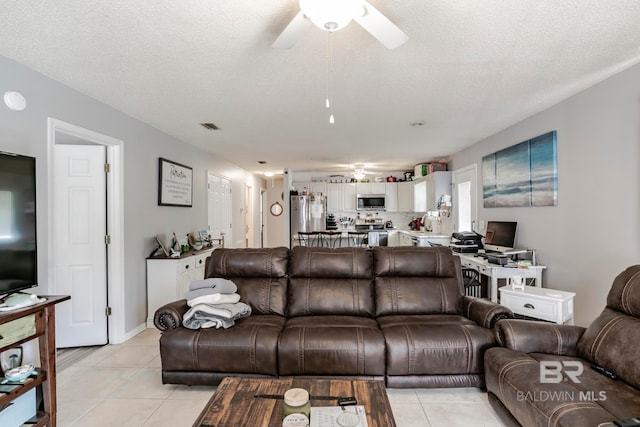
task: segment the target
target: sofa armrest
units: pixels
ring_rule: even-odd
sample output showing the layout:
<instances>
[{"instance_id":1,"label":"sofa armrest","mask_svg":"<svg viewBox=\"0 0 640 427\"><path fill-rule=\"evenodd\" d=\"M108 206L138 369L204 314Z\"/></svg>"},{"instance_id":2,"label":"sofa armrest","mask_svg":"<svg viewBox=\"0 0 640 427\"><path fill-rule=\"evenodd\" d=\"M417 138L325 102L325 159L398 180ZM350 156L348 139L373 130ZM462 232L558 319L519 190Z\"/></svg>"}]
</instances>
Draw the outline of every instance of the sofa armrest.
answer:
<instances>
[{"instance_id":1,"label":"sofa armrest","mask_svg":"<svg viewBox=\"0 0 640 427\"><path fill-rule=\"evenodd\" d=\"M582 327L569 325L563 325L539 321L535 321L514 319L508 319L497 322L495 329L497 341L501 346L525 353L542 353L569 356L577 356L576 351L576 344L586 329Z\"/></svg>"},{"instance_id":2,"label":"sofa armrest","mask_svg":"<svg viewBox=\"0 0 640 427\"><path fill-rule=\"evenodd\" d=\"M182 325L183 315L188 311L189 307L186 298L182 300L176 301L165 305L156 310L154 317L154 324L159 331L164 331L177 328Z\"/></svg>"},{"instance_id":3,"label":"sofa armrest","mask_svg":"<svg viewBox=\"0 0 640 427\"><path fill-rule=\"evenodd\" d=\"M511 310L505 307L487 300L468 296L463 296L463 308L465 317L466 317L483 327L489 329L493 328L498 320L505 319L509 319L513 318L513 314Z\"/></svg>"}]
</instances>

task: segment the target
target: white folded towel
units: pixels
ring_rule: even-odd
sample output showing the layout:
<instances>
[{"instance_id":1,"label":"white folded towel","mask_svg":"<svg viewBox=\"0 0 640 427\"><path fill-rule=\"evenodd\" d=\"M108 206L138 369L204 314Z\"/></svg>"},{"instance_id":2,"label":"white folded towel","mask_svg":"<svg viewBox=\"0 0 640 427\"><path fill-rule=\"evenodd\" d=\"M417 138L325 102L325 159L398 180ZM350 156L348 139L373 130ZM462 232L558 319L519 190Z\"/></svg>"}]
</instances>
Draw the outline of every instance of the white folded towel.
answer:
<instances>
[{"instance_id":1,"label":"white folded towel","mask_svg":"<svg viewBox=\"0 0 640 427\"><path fill-rule=\"evenodd\" d=\"M240 301L240 295L236 293L230 294L225 294L217 293L213 294L205 295L194 298L187 301L188 306L192 307L198 304L208 304L212 305L221 304L231 304L236 303Z\"/></svg>"},{"instance_id":2,"label":"white folded towel","mask_svg":"<svg viewBox=\"0 0 640 427\"><path fill-rule=\"evenodd\" d=\"M190 284L189 289L191 291L204 288L210 288L214 289L218 293L229 294L233 293L237 291L237 286L231 281L227 279L219 278L208 278L206 279L198 280L194 281Z\"/></svg>"}]
</instances>

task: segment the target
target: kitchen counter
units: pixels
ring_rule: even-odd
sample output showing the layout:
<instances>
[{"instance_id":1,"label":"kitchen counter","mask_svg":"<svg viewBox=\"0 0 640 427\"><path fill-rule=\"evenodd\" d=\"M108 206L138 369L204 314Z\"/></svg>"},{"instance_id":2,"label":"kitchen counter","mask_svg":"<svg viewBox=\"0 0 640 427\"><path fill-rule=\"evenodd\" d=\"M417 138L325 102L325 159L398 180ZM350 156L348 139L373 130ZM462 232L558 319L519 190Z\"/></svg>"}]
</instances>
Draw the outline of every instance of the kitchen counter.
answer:
<instances>
[{"instance_id":1,"label":"kitchen counter","mask_svg":"<svg viewBox=\"0 0 640 427\"><path fill-rule=\"evenodd\" d=\"M411 246L424 246L439 245L448 246L451 238L449 235L445 235L438 233L423 231L401 230L397 230L401 237L398 240L400 246L409 246L409 241Z\"/></svg>"}]
</instances>

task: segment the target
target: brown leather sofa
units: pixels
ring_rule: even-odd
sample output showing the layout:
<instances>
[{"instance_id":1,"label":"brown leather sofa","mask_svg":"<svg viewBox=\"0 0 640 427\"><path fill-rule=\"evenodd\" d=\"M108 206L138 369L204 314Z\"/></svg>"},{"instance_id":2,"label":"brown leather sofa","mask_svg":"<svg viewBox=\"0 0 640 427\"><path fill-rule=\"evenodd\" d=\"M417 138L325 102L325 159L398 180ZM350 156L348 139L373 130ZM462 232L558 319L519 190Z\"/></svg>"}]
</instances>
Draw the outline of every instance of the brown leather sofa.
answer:
<instances>
[{"instance_id":1,"label":"brown leather sofa","mask_svg":"<svg viewBox=\"0 0 640 427\"><path fill-rule=\"evenodd\" d=\"M508 309L488 301L464 296L460 260L446 248L380 247L370 250L363 248L334 248L300 247L295 248L239 249L216 249L207 261L205 276L227 278L236 284L242 301L252 306L252 316L238 320L232 328L190 330L181 326L181 318L188 308L185 300L170 303L157 310L154 318L156 327L163 331L160 341L163 383L218 384L225 376L275 377L301 376L310 377L371 378L385 380L389 387L484 387L483 356L488 348L497 345L492 327L498 319L513 317Z\"/></svg>"},{"instance_id":2,"label":"brown leather sofa","mask_svg":"<svg viewBox=\"0 0 640 427\"><path fill-rule=\"evenodd\" d=\"M606 306L597 319L587 328L521 320L500 320L495 327L501 347L491 348L485 354L485 374L490 403L507 425L531 427L537 426L613 427L613 420L640 417L640 362L638 356L640 349L640 264L628 268L616 277L607 298ZM613 378L604 374L613 374Z\"/></svg>"}]
</instances>

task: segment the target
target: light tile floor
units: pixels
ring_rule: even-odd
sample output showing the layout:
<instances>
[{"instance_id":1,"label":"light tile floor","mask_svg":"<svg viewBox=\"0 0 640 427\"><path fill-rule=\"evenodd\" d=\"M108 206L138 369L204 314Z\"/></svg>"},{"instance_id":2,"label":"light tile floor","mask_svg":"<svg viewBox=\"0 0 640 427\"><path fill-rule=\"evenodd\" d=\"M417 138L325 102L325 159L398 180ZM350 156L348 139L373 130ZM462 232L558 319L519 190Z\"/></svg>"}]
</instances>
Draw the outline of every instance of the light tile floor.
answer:
<instances>
[{"instance_id":1,"label":"light tile floor","mask_svg":"<svg viewBox=\"0 0 640 427\"><path fill-rule=\"evenodd\" d=\"M124 344L105 346L60 372L57 377L58 415L58 426L63 427L125 426L136 427L146 426L161 427L191 426L214 392L216 387L169 385L162 385L161 380L161 369L158 344L159 332L154 329L147 329ZM475 426L495 427L503 426L487 402L486 393L474 388L456 389L388 389L387 392L398 427L460 427Z\"/></svg>"}]
</instances>

